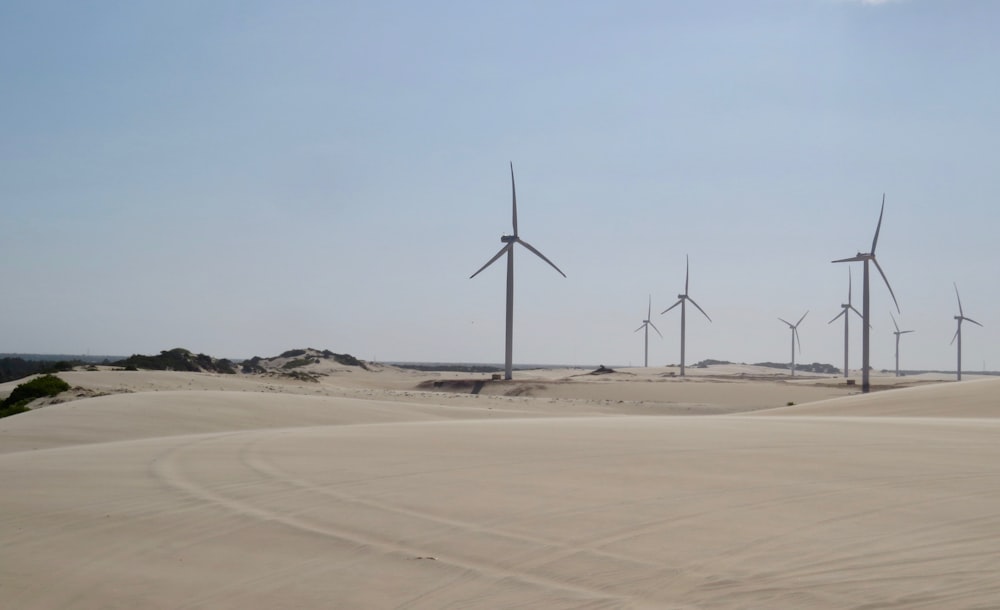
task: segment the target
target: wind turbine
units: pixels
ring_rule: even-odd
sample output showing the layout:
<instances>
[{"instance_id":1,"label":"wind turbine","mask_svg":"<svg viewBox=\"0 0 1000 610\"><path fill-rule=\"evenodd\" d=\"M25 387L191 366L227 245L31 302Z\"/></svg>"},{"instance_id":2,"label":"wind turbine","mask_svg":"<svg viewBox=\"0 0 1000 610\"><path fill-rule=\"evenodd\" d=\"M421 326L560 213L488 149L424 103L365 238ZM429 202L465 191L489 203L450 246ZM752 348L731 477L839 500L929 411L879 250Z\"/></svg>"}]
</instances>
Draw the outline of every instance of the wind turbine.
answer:
<instances>
[{"instance_id":1,"label":"wind turbine","mask_svg":"<svg viewBox=\"0 0 1000 610\"><path fill-rule=\"evenodd\" d=\"M962 370L961 363L962 350L961 337L961 329L963 321L968 321L973 323L982 327L983 325L976 321L965 316L963 312L960 298L957 287L955 283L955 291L958 302L960 314L954 317L957 321L957 331L951 342L954 345L956 338L958 342L957 347L957 380L961 382L961 374Z\"/></svg>"},{"instance_id":2,"label":"wind turbine","mask_svg":"<svg viewBox=\"0 0 1000 610\"><path fill-rule=\"evenodd\" d=\"M808 310L794 325L791 323L779 317L778 319L788 325L791 330L792 337L791 342L791 376L794 376L795 372L795 345L797 341L799 345L799 350L801 353L801 345L797 329L799 325L804 319L809 312Z\"/></svg>"},{"instance_id":3,"label":"wind turbine","mask_svg":"<svg viewBox=\"0 0 1000 610\"><path fill-rule=\"evenodd\" d=\"M894 331L895 339L895 376L900 377L899 368L899 343L901 334L904 334L914 332L913 330L900 330L898 325L890 310L890 315L893 321L896 330Z\"/></svg>"},{"instance_id":4,"label":"wind turbine","mask_svg":"<svg viewBox=\"0 0 1000 610\"><path fill-rule=\"evenodd\" d=\"M827 323L830 324L842 316L844 317L844 375L846 379L849 375L848 361L849 349L849 312L853 312L863 319L862 314L851 304L852 285L850 269L849 267L849 290L847 303L841 305L842 311Z\"/></svg>"},{"instance_id":5,"label":"wind turbine","mask_svg":"<svg viewBox=\"0 0 1000 610\"><path fill-rule=\"evenodd\" d=\"M506 312L505 373L505 379L510 380L512 375L513 305L513 257L515 244L520 244L549 264L565 278L566 276L560 269L539 251L519 237L518 232L515 183L512 162L510 162L512 190L512 213L513 235L501 235L500 240L504 245L493 257L469 278L472 279L506 253L507 257Z\"/></svg>"},{"instance_id":6,"label":"wind turbine","mask_svg":"<svg viewBox=\"0 0 1000 610\"><path fill-rule=\"evenodd\" d=\"M875 256L875 251L879 234L884 210L885 196L884 193L878 222L870 252L866 253L859 252L853 257L831 261L834 263L859 261L864 263L863 288L863 337L862 392L867 394L870 390L869 374L870 319L869 261L873 263L881 275L899 312L899 306L885 274Z\"/></svg>"},{"instance_id":7,"label":"wind turbine","mask_svg":"<svg viewBox=\"0 0 1000 610\"><path fill-rule=\"evenodd\" d=\"M648 334L649 326L653 328L662 339L664 337L651 321L651 296L650 294L647 316L640 327L636 329L635 333L645 328L645 349L644 366L648 368Z\"/></svg>"},{"instance_id":8,"label":"wind turbine","mask_svg":"<svg viewBox=\"0 0 1000 610\"><path fill-rule=\"evenodd\" d=\"M688 296L689 276L689 260L686 254L686 267L685 286L684 293L678 295L678 301L661 313L661 316L679 305L681 306L681 332L680 355L680 376L685 376L685 339L686 317L686 302L690 301L711 323L711 319L695 301Z\"/></svg>"}]
</instances>

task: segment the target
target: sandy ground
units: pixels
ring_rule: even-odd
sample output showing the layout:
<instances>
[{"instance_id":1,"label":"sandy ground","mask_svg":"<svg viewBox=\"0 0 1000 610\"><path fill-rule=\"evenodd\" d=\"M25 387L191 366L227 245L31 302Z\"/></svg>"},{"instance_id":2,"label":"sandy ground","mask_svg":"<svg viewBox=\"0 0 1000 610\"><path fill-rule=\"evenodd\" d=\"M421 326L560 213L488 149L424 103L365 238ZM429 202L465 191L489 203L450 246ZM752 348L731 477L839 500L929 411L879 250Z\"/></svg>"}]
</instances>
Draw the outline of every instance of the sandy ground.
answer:
<instances>
[{"instance_id":1,"label":"sandy ground","mask_svg":"<svg viewBox=\"0 0 1000 610\"><path fill-rule=\"evenodd\" d=\"M693 370L682 380L673 369L629 369L597 377L572 369L520 372L514 382L491 383L487 375L337 368L314 384L282 378L162 372L84 371L62 374L79 398L0 420L0 606L7 608L748 608L1000 608L1000 378L950 383L937 376L873 379L878 391L865 395L833 376L787 377L770 371L736 366Z\"/></svg>"}]
</instances>

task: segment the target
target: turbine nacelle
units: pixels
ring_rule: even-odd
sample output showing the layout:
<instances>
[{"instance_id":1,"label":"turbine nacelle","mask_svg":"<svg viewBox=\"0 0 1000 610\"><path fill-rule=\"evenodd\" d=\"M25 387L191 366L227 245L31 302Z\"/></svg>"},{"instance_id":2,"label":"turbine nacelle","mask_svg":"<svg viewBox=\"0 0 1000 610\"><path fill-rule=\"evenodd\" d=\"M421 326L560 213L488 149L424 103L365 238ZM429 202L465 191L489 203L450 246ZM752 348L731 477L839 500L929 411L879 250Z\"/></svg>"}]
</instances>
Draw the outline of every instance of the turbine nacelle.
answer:
<instances>
[{"instance_id":1,"label":"turbine nacelle","mask_svg":"<svg viewBox=\"0 0 1000 610\"><path fill-rule=\"evenodd\" d=\"M512 243L517 241L517 236L513 235L502 235L500 239L501 243Z\"/></svg>"}]
</instances>

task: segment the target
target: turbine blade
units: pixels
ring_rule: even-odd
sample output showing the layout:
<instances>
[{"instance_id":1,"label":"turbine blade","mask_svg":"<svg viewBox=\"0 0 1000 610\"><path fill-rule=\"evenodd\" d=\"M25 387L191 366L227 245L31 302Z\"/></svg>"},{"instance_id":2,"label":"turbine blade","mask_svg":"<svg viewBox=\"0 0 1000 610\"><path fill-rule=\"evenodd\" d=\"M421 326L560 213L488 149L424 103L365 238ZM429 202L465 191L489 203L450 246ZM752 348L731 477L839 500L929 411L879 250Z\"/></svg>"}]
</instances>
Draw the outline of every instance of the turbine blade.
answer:
<instances>
[{"instance_id":1,"label":"turbine blade","mask_svg":"<svg viewBox=\"0 0 1000 610\"><path fill-rule=\"evenodd\" d=\"M793 327L793 334L795 338L798 345L800 355L802 351L799 335L799 334L796 327Z\"/></svg>"},{"instance_id":2,"label":"turbine blade","mask_svg":"<svg viewBox=\"0 0 1000 610\"><path fill-rule=\"evenodd\" d=\"M889 290L897 309L897 312L901 312L897 301L893 291L884 272L876 259L873 256L872 260L882 277L886 285Z\"/></svg>"},{"instance_id":3,"label":"turbine blade","mask_svg":"<svg viewBox=\"0 0 1000 610\"><path fill-rule=\"evenodd\" d=\"M957 284L953 283L955 290L960 312L960 316L964 315L960 298L959 293L957 288Z\"/></svg>"},{"instance_id":4,"label":"turbine blade","mask_svg":"<svg viewBox=\"0 0 1000 610\"><path fill-rule=\"evenodd\" d=\"M852 268L848 267L849 273L849 293L848 304L849 306L852 302L852 284L853 284L851 276L851 269Z\"/></svg>"},{"instance_id":5,"label":"turbine blade","mask_svg":"<svg viewBox=\"0 0 1000 610\"><path fill-rule=\"evenodd\" d=\"M959 324L959 329L957 330L950 343L950 345L953 344L958 337L960 333L960 326Z\"/></svg>"},{"instance_id":6,"label":"turbine blade","mask_svg":"<svg viewBox=\"0 0 1000 610\"><path fill-rule=\"evenodd\" d=\"M651 318L651 295L649 295L648 311L647 316L647 320Z\"/></svg>"},{"instance_id":7,"label":"turbine blade","mask_svg":"<svg viewBox=\"0 0 1000 610\"><path fill-rule=\"evenodd\" d=\"M637 332L643 329L646 325L646 323L644 323L640 325L634 332Z\"/></svg>"},{"instance_id":8,"label":"turbine blade","mask_svg":"<svg viewBox=\"0 0 1000 610\"><path fill-rule=\"evenodd\" d=\"M901 335L902 334L903 334L915 332L914 330L905 330L903 331L899 331Z\"/></svg>"},{"instance_id":9,"label":"turbine blade","mask_svg":"<svg viewBox=\"0 0 1000 610\"><path fill-rule=\"evenodd\" d=\"M689 259L687 254L686 257L686 266L685 285L685 289L684 294L687 295L689 288L688 289L689 283Z\"/></svg>"},{"instance_id":10,"label":"turbine blade","mask_svg":"<svg viewBox=\"0 0 1000 610\"><path fill-rule=\"evenodd\" d=\"M894 324L894 326L897 332L900 332L897 322L894 317L891 313L891 310L890 313L890 317L891 317Z\"/></svg>"},{"instance_id":11,"label":"turbine blade","mask_svg":"<svg viewBox=\"0 0 1000 610\"><path fill-rule=\"evenodd\" d=\"M680 299L668 308L663 311L662 311L660 315L662 315L668 312L682 303L682 299Z\"/></svg>"},{"instance_id":12,"label":"turbine blade","mask_svg":"<svg viewBox=\"0 0 1000 610\"><path fill-rule=\"evenodd\" d=\"M832 263L853 262L864 261L867 256L861 255L857 255L849 258L840 259L831 261Z\"/></svg>"},{"instance_id":13,"label":"turbine blade","mask_svg":"<svg viewBox=\"0 0 1000 610\"><path fill-rule=\"evenodd\" d=\"M853 311L863 320L864 317L862 313L858 311L855 307L851 306L850 307L849 309Z\"/></svg>"},{"instance_id":14,"label":"turbine blade","mask_svg":"<svg viewBox=\"0 0 1000 610\"><path fill-rule=\"evenodd\" d=\"M878 222L872 245L870 252L871 255L874 256L876 250L876 246L879 234L884 211L885 198L885 194L883 192L883 199Z\"/></svg>"},{"instance_id":15,"label":"turbine blade","mask_svg":"<svg viewBox=\"0 0 1000 610\"><path fill-rule=\"evenodd\" d=\"M836 315L833 319L832 319L827 323L829 324L835 321L842 316L846 314L847 310L846 308L842 309L840 313Z\"/></svg>"},{"instance_id":16,"label":"turbine blade","mask_svg":"<svg viewBox=\"0 0 1000 610\"><path fill-rule=\"evenodd\" d=\"M796 328L804 319L809 312L808 309L804 315L803 313L803 315L795 325Z\"/></svg>"},{"instance_id":17,"label":"turbine blade","mask_svg":"<svg viewBox=\"0 0 1000 610\"><path fill-rule=\"evenodd\" d=\"M566 276L556 265L535 248L526 242L517 237L517 242L524 246L530 251L538 256L550 265L565 278Z\"/></svg>"},{"instance_id":18,"label":"turbine blade","mask_svg":"<svg viewBox=\"0 0 1000 610\"><path fill-rule=\"evenodd\" d=\"M474 278L478 274L489 266L502 256L502 255L508 251L511 246L510 244L505 244L496 255L495 255L485 264L478 270L470 276L470 279Z\"/></svg>"},{"instance_id":19,"label":"turbine blade","mask_svg":"<svg viewBox=\"0 0 1000 610\"><path fill-rule=\"evenodd\" d=\"M779 317L778 319L790 327L794 328L794 326L789 322Z\"/></svg>"},{"instance_id":20,"label":"turbine blade","mask_svg":"<svg viewBox=\"0 0 1000 610\"><path fill-rule=\"evenodd\" d=\"M704 315L710 322L712 321L710 317L692 298L688 297L687 297L690 302Z\"/></svg>"},{"instance_id":21,"label":"turbine blade","mask_svg":"<svg viewBox=\"0 0 1000 610\"><path fill-rule=\"evenodd\" d=\"M511 160L510 164L512 188L512 214L513 234L516 238L518 234L517 211L516 204L516 192L512 162Z\"/></svg>"},{"instance_id":22,"label":"turbine blade","mask_svg":"<svg viewBox=\"0 0 1000 610\"><path fill-rule=\"evenodd\" d=\"M662 339L663 337L663 336L655 325L650 320L649 324L657 333Z\"/></svg>"},{"instance_id":23,"label":"turbine blade","mask_svg":"<svg viewBox=\"0 0 1000 610\"><path fill-rule=\"evenodd\" d=\"M963 316L963 319L967 321L971 322L981 327L983 327L983 325L976 321L970 318L966 317Z\"/></svg>"}]
</instances>

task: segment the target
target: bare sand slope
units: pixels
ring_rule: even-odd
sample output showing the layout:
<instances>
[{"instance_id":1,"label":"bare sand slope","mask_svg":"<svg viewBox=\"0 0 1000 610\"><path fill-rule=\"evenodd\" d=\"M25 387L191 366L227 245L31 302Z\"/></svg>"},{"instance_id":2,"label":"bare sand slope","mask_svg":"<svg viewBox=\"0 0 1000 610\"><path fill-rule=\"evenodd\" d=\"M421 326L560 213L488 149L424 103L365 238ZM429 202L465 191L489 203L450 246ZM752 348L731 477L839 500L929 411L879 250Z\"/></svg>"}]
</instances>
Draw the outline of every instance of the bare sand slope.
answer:
<instances>
[{"instance_id":1,"label":"bare sand slope","mask_svg":"<svg viewBox=\"0 0 1000 610\"><path fill-rule=\"evenodd\" d=\"M960 383L950 382L899 389L818 401L796 406L759 411L760 415L793 415L882 416L984 418L1000 417L1000 378L984 378L965 381Z\"/></svg>"},{"instance_id":2,"label":"bare sand slope","mask_svg":"<svg viewBox=\"0 0 1000 610\"><path fill-rule=\"evenodd\" d=\"M169 391L108 396L44 408L0 421L0 600L9 608L690 608L985 608L1000 604L1000 419L759 416L583 416L542 398L479 401L442 395L439 404L241 392ZM990 382L891 391L845 399L878 411L902 399L923 414L956 397L986 405L998 388Z\"/></svg>"},{"instance_id":3,"label":"bare sand slope","mask_svg":"<svg viewBox=\"0 0 1000 610\"><path fill-rule=\"evenodd\" d=\"M472 419L496 417L524 417L546 415L545 411L533 412L509 401L465 401L473 404L450 405L446 398L437 403L404 402L264 392L164 390L160 391L115 394L46 406L18 416L0 419L0 454L12 452L147 438L274 428L361 424L449 419Z\"/></svg>"}]
</instances>

